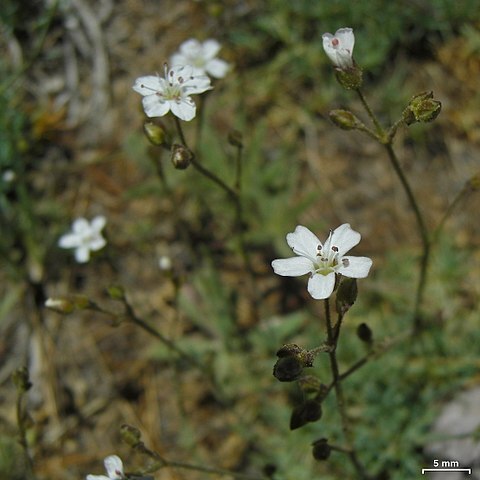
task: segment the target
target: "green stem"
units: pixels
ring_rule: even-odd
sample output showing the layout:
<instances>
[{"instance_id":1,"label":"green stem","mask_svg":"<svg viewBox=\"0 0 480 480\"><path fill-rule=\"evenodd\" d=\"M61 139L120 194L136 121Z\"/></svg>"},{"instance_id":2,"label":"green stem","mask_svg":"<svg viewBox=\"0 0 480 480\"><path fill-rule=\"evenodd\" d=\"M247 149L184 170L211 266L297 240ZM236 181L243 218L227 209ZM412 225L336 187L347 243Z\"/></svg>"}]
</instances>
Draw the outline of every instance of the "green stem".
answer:
<instances>
[{"instance_id":1,"label":"green stem","mask_svg":"<svg viewBox=\"0 0 480 480\"><path fill-rule=\"evenodd\" d=\"M413 312L413 325L418 332L422 327L422 321L421 310L427 279L428 268L430 259L431 246L431 242L428 230L413 191L404 173L399 161L393 148L393 138L398 128L402 122L398 120L391 128L387 134L373 112L360 89L356 91L367 113L374 124L379 136L378 141L385 147L391 164L406 194L409 203L415 217L423 248L420 261L419 276L416 290L414 307Z\"/></svg>"},{"instance_id":2,"label":"green stem","mask_svg":"<svg viewBox=\"0 0 480 480\"><path fill-rule=\"evenodd\" d=\"M241 175L241 167L237 166L237 174L236 186L237 189L233 189L220 178L200 163L197 159L196 155L192 151L191 165L201 174L216 184L223 190L225 191L234 204L235 210L235 220L240 246L241 254L244 262L245 268L252 279L256 278L254 272L250 257L245 241L243 233L243 211L240 193L241 180L238 175ZM180 122L178 118L174 117L178 133L183 145L188 148L185 136ZM241 156L237 161L241 164ZM240 151L238 155L242 155Z\"/></svg>"},{"instance_id":3,"label":"green stem","mask_svg":"<svg viewBox=\"0 0 480 480\"><path fill-rule=\"evenodd\" d=\"M327 297L324 302L327 333L327 342L334 348L328 353L332 375L332 383L335 390L337 407L340 414L341 420L342 428L347 446L346 450L348 456L358 475L358 478L365 480L369 478L358 458L357 452L354 448L353 435L351 428L349 419L346 411L344 394L340 378L338 363L336 355L336 349L338 341L338 335L332 324L329 300Z\"/></svg>"},{"instance_id":4,"label":"green stem","mask_svg":"<svg viewBox=\"0 0 480 480\"><path fill-rule=\"evenodd\" d=\"M399 179L405 192L416 219L419 230L419 232L424 248L429 244L429 240L428 231L413 192L394 151L391 143L389 143L384 145L387 151L389 159L395 172Z\"/></svg>"},{"instance_id":5,"label":"green stem","mask_svg":"<svg viewBox=\"0 0 480 480\"><path fill-rule=\"evenodd\" d=\"M378 134L380 137L384 137L385 135L384 129L383 129L369 105L364 96L362 91L360 89L356 89L356 93L357 93L359 97L361 102L365 109L368 115L372 121L376 129Z\"/></svg>"}]
</instances>

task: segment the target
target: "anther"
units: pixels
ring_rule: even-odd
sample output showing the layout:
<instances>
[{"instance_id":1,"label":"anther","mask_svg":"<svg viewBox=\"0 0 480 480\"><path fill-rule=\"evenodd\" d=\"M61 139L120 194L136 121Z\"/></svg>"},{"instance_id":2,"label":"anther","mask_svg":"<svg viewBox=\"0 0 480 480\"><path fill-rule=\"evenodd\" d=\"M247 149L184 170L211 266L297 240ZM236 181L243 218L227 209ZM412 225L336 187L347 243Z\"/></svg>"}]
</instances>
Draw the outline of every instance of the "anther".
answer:
<instances>
[{"instance_id":1,"label":"anther","mask_svg":"<svg viewBox=\"0 0 480 480\"><path fill-rule=\"evenodd\" d=\"M337 38L333 38L331 42L333 44L331 45L335 47L339 45L339 40Z\"/></svg>"},{"instance_id":2,"label":"anther","mask_svg":"<svg viewBox=\"0 0 480 480\"><path fill-rule=\"evenodd\" d=\"M331 247L332 251L337 252L339 251L338 247L334 246Z\"/></svg>"},{"instance_id":3,"label":"anther","mask_svg":"<svg viewBox=\"0 0 480 480\"><path fill-rule=\"evenodd\" d=\"M342 263L345 268L349 266L350 265L350 261L348 259L344 258L342 259Z\"/></svg>"}]
</instances>

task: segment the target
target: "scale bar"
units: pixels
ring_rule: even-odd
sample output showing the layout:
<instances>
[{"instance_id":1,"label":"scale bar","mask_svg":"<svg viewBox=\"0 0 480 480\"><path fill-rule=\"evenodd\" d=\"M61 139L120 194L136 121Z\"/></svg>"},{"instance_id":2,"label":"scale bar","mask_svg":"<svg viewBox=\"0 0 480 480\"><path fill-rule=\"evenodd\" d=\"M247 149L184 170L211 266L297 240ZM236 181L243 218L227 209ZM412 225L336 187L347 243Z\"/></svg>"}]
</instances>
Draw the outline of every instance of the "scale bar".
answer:
<instances>
[{"instance_id":1,"label":"scale bar","mask_svg":"<svg viewBox=\"0 0 480 480\"><path fill-rule=\"evenodd\" d=\"M472 469L470 468L433 468L429 469L427 468L423 468L422 471L422 475L426 473L427 472L468 472L468 474L472 474Z\"/></svg>"}]
</instances>

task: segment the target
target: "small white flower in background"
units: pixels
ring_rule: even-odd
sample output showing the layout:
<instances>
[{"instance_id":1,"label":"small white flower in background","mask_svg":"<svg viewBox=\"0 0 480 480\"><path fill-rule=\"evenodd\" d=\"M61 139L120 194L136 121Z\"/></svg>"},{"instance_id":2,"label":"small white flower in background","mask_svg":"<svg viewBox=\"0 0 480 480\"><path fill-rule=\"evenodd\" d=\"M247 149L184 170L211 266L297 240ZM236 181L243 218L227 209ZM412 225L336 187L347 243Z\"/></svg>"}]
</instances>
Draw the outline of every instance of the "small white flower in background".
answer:
<instances>
[{"instance_id":1,"label":"small white flower in background","mask_svg":"<svg viewBox=\"0 0 480 480\"><path fill-rule=\"evenodd\" d=\"M326 299L332 294L335 284L335 275L339 274L353 278L363 278L367 276L373 261L367 257L344 256L348 251L360 242L361 235L352 229L349 224L343 224L331 232L324 244L307 228L303 226L297 226L294 232L287 234L286 239L288 244L298 256L290 258L273 260L272 265L275 273L282 276L299 276L309 273L308 291L314 299Z\"/></svg>"},{"instance_id":2,"label":"small white flower in background","mask_svg":"<svg viewBox=\"0 0 480 480\"><path fill-rule=\"evenodd\" d=\"M192 94L199 94L211 89L210 79L208 76L195 74L193 67L188 65L176 66L170 68L165 64L164 79L158 75L150 75L137 78L133 86L133 90L143 95L142 103L145 112L148 117L160 117L165 115L170 111L180 119L186 121L190 121L195 117L196 111L196 106L190 96Z\"/></svg>"},{"instance_id":3,"label":"small white flower in background","mask_svg":"<svg viewBox=\"0 0 480 480\"><path fill-rule=\"evenodd\" d=\"M165 255L164 255L159 258L159 268L163 271L168 271L172 269L172 261L170 257Z\"/></svg>"},{"instance_id":4,"label":"small white flower in background","mask_svg":"<svg viewBox=\"0 0 480 480\"><path fill-rule=\"evenodd\" d=\"M170 65L189 65L193 67L195 74L207 74L215 78L224 78L230 67L228 63L215 57L222 46L216 40L210 39L202 43L195 39L189 39L181 44L179 51L171 56Z\"/></svg>"},{"instance_id":5,"label":"small white flower in background","mask_svg":"<svg viewBox=\"0 0 480 480\"><path fill-rule=\"evenodd\" d=\"M87 475L86 480L122 480L125 478L123 470L123 465L122 461L117 455L112 455L105 458L104 463L108 476L102 475Z\"/></svg>"},{"instance_id":6,"label":"small white flower in background","mask_svg":"<svg viewBox=\"0 0 480 480\"><path fill-rule=\"evenodd\" d=\"M16 178L16 175L14 171L10 169L8 169L4 171L2 175L2 179L5 183L9 183L13 182Z\"/></svg>"},{"instance_id":7,"label":"small white flower in background","mask_svg":"<svg viewBox=\"0 0 480 480\"><path fill-rule=\"evenodd\" d=\"M65 234L60 238L58 243L60 247L69 249L71 248L75 249L75 257L78 263L85 263L89 261L90 257L90 252L99 250L106 245L106 241L102 236L101 231L104 227L106 223L106 218L102 216L97 216L90 222L84 218L78 218L73 223L71 232Z\"/></svg>"},{"instance_id":8,"label":"small white flower in background","mask_svg":"<svg viewBox=\"0 0 480 480\"><path fill-rule=\"evenodd\" d=\"M334 36L330 33L326 33L322 35L323 41L323 48L330 59L335 66L342 69L353 67L353 61L352 57L355 40L354 34L352 28L341 28L336 31Z\"/></svg>"}]
</instances>

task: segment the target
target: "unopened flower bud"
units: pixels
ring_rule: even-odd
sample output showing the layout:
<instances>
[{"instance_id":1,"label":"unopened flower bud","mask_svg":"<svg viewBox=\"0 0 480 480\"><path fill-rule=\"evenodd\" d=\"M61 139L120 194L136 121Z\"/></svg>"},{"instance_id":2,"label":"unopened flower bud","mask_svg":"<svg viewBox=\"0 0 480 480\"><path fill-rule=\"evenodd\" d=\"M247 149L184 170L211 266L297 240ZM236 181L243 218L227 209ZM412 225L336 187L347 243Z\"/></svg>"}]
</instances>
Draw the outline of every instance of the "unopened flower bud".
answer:
<instances>
[{"instance_id":1,"label":"unopened flower bud","mask_svg":"<svg viewBox=\"0 0 480 480\"><path fill-rule=\"evenodd\" d=\"M336 109L329 112L329 118L334 124L342 129L347 130L357 129L359 127L363 125L361 121L351 112L347 110L340 109Z\"/></svg>"},{"instance_id":2,"label":"unopened flower bud","mask_svg":"<svg viewBox=\"0 0 480 480\"><path fill-rule=\"evenodd\" d=\"M337 290L336 299L336 309L339 314L343 315L352 307L356 300L358 292L357 283L355 278L343 277Z\"/></svg>"},{"instance_id":3,"label":"unopened flower bud","mask_svg":"<svg viewBox=\"0 0 480 480\"><path fill-rule=\"evenodd\" d=\"M312 443L313 447L312 454L315 459L321 461L327 460L329 457L331 452L331 448L328 444L328 440L326 438L322 438Z\"/></svg>"},{"instance_id":4,"label":"unopened flower bud","mask_svg":"<svg viewBox=\"0 0 480 480\"><path fill-rule=\"evenodd\" d=\"M191 161L193 157L193 152L186 147L175 143L172 147L172 151L171 160L173 164L176 169L181 169L181 170L185 169L189 166Z\"/></svg>"},{"instance_id":5,"label":"unopened flower bud","mask_svg":"<svg viewBox=\"0 0 480 480\"><path fill-rule=\"evenodd\" d=\"M373 340L373 335L372 331L369 326L365 323L361 323L357 328L357 335L359 339L366 343L371 344Z\"/></svg>"},{"instance_id":6,"label":"unopened flower bud","mask_svg":"<svg viewBox=\"0 0 480 480\"><path fill-rule=\"evenodd\" d=\"M67 315L72 313L77 310L83 310L87 308L92 305L88 297L83 295L72 295L72 296L56 298L48 298L45 302L46 307L59 313Z\"/></svg>"},{"instance_id":7,"label":"unopened flower bud","mask_svg":"<svg viewBox=\"0 0 480 480\"><path fill-rule=\"evenodd\" d=\"M140 430L127 424L123 424L120 429L120 433L123 441L129 446L134 447L140 443L141 439L141 434Z\"/></svg>"},{"instance_id":8,"label":"unopened flower bud","mask_svg":"<svg viewBox=\"0 0 480 480\"><path fill-rule=\"evenodd\" d=\"M279 358L292 356L296 356L301 355L304 351L304 349L299 346L295 344L285 344L278 350L276 354Z\"/></svg>"},{"instance_id":9,"label":"unopened flower bud","mask_svg":"<svg viewBox=\"0 0 480 480\"><path fill-rule=\"evenodd\" d=\"M273 374L278 381L285 382L290 382L298 379L301 375L303 370L303 366L300 360L293 356L288 357L283 357L278 359L274 366Z\"/></svg>"},{"instance_id":10,"label":"unopened flower bud","mask_svg":"<svg viewBox=\"0 0 480 480\"><path fill-rule=\"evenodd\" d=\"M429 122L434 120L439 114L441 110L441 102L433 99L433 93L432 91L426 92L416 95L410 100L409 105L404 109L402 116L403 120L408 126L416 122Z\"/></svg>"},{"instance_id":11,"label":"unopened flower bud","mask_svg":"<svg viewBox=\"0 0 480 480\"><path fill-rule=\"evenodd\" d=\"M146 121L143 126L143 128L145 135L150 142L151 143L156 146L169 145L169 136L164 126L161 122Z\"/></svg>"},{"instance_id":12,"label":"unopened flower bud","mask_svg":"<svg viewBox=\"0 0 480 480\"><path fill-rule=\"evenodd\" d=\"M243 146L243 136L241 132L237 130L231 130L228 134L228 141L231 145L240 148L244 147Z\"/></svg>"},{"instance_id":13,"label":"unopened flower bud","mask_svg":"<svg viewBox=\"0 0 480 480\"><path fill-rule=\"evenodd\" d=\"M29 373L28 368L24 366L15 370L12 375L12 380L15 386L20 393L24 393L30 389L32 385L29 379Z\"/></svg>"},{"instance_id":14,"label":"unopened flower bud","mask_svg":"<svg viewBox=\"0 0 480 480\"><path fill-rule=\"evenodd\" d=\"M293 381L299 378L304 367L313 367L313 362L315 358L315 354L302 348L295 344L286 344L279 349L277 353L278 359L274 367L273 375L280 381Z\"/></svg>"},{"instance_id":15,"label":"unopened flower bud","mask_svg":"<svg viewBox=\"0 0 480 480\"><path fill-rule=\"evenodd\" d=\"M114 285L107 287L107 292L111 299L116 300L124 300L125 298L125 291L123 286L119 285Z\"/></svg>"},{"instance_id":16,"label":"unopened flower bud","mask_svg":"<svg viewBox=\"0 0 480 480\"><path fill-rule=\"evenodd\" d=\"M322 415L322 410L321 403L314 399L310 399L312 400L307 400L301 405L295 408L292 412L290 423L290 429L294 430L301 427L310 422L314 422L320 419Z\"/></svg>"},{"instance_id":17,"label":"unopened flower bud","mask_svg":"<svg viewBox=\"0 0 480 480\"><path fill-rule=\"evenodd\" d=\"M354 90L358 89L362 86L363 80L363 73L361 68L356 65L352 65L354 66L344 69L336 68L335 73L337 80L343 88L350 90Z\"/></svg>"}]
</instances>

